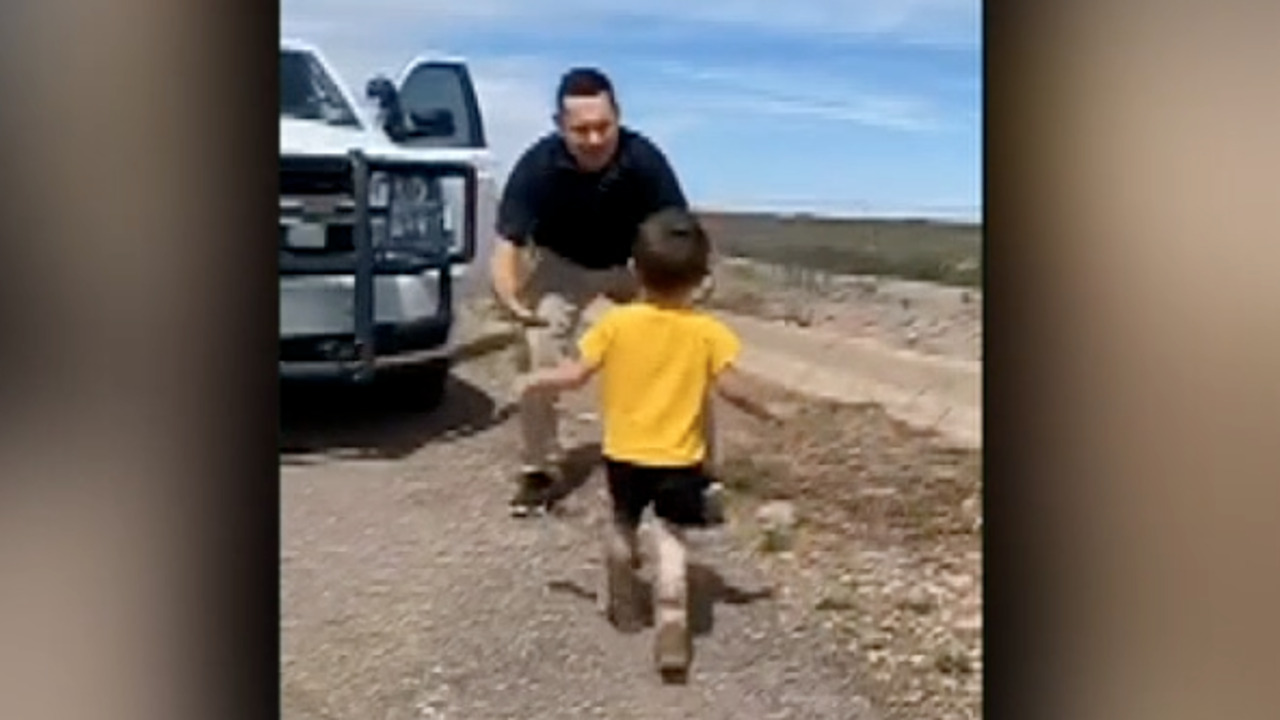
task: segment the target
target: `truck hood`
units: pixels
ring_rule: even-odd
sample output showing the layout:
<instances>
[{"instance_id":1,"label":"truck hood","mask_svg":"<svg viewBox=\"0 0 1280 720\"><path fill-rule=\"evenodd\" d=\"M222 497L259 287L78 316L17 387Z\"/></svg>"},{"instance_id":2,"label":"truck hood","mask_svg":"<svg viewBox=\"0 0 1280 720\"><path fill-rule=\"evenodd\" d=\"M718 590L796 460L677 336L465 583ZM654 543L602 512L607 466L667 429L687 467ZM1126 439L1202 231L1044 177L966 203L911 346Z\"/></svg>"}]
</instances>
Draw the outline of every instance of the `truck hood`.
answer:
<instances>
[{"instance_id":1,"label":"truck hood","mask_svg":"<svg viewBox=\"0 0 1280 720\"><path fill-rule=\"evenodd\" d=\"M322 122L281 117L279 129L279 150L281 155L299 156L328 155L343 155L353 149L359 148L375 151L386 149L380 137L363 128L333 126Z\"/></svg>"},{"instance_id":2,"label":"truck hood","mask_svg":"<svg viewBox=\"0 0 1280 720\"><path fill-rule=\"evenodd\" d=\"M378 132L360 128L331 126L322 122L281 117L279 131L279 156L344 156L354 149L362 149L370 158L415 162L446 162L472 164L483 173L492 172L492 159L487 149L449 148L401 148Z\"/></svg>"}]
</instances>

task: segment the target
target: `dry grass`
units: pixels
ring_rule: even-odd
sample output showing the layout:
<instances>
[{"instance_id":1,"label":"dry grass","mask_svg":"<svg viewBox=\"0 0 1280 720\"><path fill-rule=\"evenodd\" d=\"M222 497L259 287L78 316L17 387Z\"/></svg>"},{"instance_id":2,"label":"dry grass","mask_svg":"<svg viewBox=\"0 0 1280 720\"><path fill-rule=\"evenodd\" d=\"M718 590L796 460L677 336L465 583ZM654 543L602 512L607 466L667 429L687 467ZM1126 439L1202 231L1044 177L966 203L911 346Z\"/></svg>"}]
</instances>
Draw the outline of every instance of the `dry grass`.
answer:
<instances>
[{"instance_id":1,"label":"dry grass","mask_svg":"<svg viewBox=\"0 0 1280 720\"><path fill-rule=\"evenodd\" d=\"M902 425L876 406L853 406L810 400L759 382L756 391L762 399L792 409L782 429L765 432L751 419L726 411L726 459L722 472L736 526L751 534L753 509L766 500L786 499L794 503L801 521L795 553L785 559L764 559L826 626L830 626L872 683L866 690L890 718L981 718L981 453L946 448L934 436Z\"/></svg>"},{"instance_id":2,"label":"dry grass","mask_svg":"<svg viewBox=\"0 0 1280 720\"><path fill-rule=\"evenodd\" d=\"M982 257L983 229L982 225L906 220L859 220L798 217L790 218L761 214L705 212L701 214L721 252L727 255L835 274L893 277L967 287L980 287L982 283Z\"/></svg>"}]
</instances>

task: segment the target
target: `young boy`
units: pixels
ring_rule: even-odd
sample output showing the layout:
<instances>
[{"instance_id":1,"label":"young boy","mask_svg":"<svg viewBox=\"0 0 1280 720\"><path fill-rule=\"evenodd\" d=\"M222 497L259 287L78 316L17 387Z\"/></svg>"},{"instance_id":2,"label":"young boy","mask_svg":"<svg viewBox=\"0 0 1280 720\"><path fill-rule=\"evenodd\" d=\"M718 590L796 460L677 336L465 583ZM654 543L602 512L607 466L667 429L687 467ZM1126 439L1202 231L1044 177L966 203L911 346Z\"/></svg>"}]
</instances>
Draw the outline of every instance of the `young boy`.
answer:
<instances>
[{"instance_id":1,"label":"young boy","mask_svg":"<svg viewBox=\"0 0 1280 720\"><path fill-rule=\"evenodd\" d=\"M638 302L612 307L580 338L578 359L524 376L516 382L519 393L558 392L582 387L593 375L600 374L600 400L604 430L603 449L613 516L606 530L604 611L619 626L631 624L626 613L639 561L637 531L644 510L652 504L655 513L656 575L655 661L664 678L681 679L687 671L691 652L687 618L686 556L683 529L709 524L706 492L710 483L703 470L708 444L703 423L712 390L755 416L772 419L767 410L753 402L741 388L734 366L741 344L732 330L713 317L693 308L693 298L709 271L710 241L696 219L685 211L673 209L658 212L642 224L633 252L633 267L642 289Z\"/></svg>"}]
</instances>

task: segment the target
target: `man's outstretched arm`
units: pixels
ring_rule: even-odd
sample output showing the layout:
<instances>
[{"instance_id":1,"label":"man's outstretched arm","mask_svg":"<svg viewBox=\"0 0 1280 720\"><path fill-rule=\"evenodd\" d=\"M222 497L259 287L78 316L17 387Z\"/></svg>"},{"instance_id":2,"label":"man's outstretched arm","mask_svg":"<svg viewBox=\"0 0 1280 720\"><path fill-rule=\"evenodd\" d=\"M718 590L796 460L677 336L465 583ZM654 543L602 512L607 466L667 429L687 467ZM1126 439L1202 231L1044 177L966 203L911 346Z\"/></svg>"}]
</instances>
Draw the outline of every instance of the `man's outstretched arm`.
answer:
<instances>
[{"instance_id":1,"label":"man's outstretched arm","mask_svg":"<svg viewBox=\"0 0 1280 720\"><path fill-rule=\"evenodd\" d=\"M490 263L491 281L494 293L501 305L519 321L528 324L537 324L541 322L534 310L525 305L519 298L522 270L521 265L522 261L520 245L504 237L498 237L495 243Z\"/></svg>"},{"instance_id":2,"label":"man's outstretched arm","mask_svg":"<svg viewBox=\"0 0 1280 720\"><path fill-rule=\"evenodd\" d=\"M535 311L524 304L519 297L522 275L522 249L529 241L537 221L538 195L536 164L536 155L531 147L515 164L504 187L497 211L496 236L489 268L492 288L499 303L518 320L525 323L539 323Z\"/></svg>"}]
</instances>

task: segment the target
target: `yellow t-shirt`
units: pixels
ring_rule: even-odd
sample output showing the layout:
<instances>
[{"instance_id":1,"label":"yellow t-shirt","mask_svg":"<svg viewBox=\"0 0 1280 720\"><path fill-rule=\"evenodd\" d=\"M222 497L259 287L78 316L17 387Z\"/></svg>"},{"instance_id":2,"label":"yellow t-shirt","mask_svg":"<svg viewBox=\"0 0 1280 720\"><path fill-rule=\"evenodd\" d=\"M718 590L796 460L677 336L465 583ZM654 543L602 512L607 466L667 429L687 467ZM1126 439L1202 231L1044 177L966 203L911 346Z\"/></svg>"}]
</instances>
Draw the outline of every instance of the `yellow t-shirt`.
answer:
<instances>
[{"instance_id":1,"label":"yellow t-shirt","mask_svg":"<svg viewBox=\"0 0 1280 720\"><path fill-rule=\"evenodd\" d=\"M579 340L579 349L583 362L599 368L599 389L604 431L603 453L612 460L661 467L695 465L704 459L707 445L703 427L704 409L714 378L738 357L740 342L732 330L714 317L693 309L671 309L641 302L611 307Z\"/></svg>"}]
</instances>

